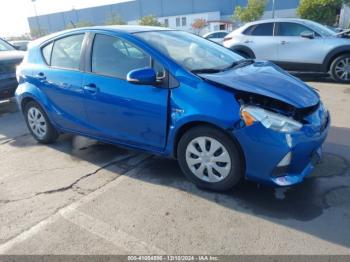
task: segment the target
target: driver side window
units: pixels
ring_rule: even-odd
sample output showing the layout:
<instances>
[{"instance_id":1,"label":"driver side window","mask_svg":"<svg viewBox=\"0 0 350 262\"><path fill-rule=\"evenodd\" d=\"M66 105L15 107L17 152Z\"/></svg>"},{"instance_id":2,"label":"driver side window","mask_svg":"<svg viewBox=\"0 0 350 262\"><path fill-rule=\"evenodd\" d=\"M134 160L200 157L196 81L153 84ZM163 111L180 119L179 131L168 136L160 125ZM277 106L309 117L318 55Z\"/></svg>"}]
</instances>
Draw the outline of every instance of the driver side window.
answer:
<instances>
[{"instance_id":1,"label":"driver side window","mask_svg":"<svg viewBox=\"0 0 350 262\"><path fill-rule=\"evenodd\" d=\"M278 23L278 28L276 36L295 36L295 37L299 36L304 32L314 32L314 31L303 25L297 23L285 22L281 22L283 23ZM317 33L314 34L318 35Z\"/></svg>"}]
</instances>

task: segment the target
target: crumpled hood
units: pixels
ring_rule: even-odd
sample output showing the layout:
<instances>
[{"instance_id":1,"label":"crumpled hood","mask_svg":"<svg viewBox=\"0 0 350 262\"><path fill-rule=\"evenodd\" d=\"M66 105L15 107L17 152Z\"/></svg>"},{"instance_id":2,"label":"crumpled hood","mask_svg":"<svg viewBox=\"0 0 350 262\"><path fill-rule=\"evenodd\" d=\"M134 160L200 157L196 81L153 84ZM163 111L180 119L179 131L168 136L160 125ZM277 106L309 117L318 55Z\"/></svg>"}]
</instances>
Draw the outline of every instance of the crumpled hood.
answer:
<instances>
[{"instance_id":1,"label":"crumpled hood","mask_svg":"<svg viewBox=\"0 0 350 262\"><path fill-rule=\"evenodd\" d=\"M262 62L258 61L253 64L239 68L222 72L215 74L200 74L199 76L210 81L229 87L235 90L258 94L279 100L289 104L297 108L303 108L313 106L319 103L320 98L316 91L311 88L303 82L287 73L277 66L269 62Z\"/></svg>"}]
</instances>

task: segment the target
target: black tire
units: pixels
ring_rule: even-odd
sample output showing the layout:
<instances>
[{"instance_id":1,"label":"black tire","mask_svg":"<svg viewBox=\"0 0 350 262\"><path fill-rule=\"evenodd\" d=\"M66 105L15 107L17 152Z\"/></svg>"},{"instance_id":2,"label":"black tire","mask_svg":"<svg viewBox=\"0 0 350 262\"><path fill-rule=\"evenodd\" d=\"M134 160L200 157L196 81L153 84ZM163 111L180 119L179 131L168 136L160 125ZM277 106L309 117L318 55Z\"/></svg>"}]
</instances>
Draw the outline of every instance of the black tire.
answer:
<instances>
[{"instance_id":1,"label":"black tire","mask_svg":"<svg viewBox=\"0 0 350 262\"><path fill-rule=\"evenodd\" d=\"M349 64L350 62L350 54L345 54L339 56L334 59L330 67L330 74L333 80L340 83L350 83L350 71L348 71L346 77L345 75L343 79L340 75L341 73L341 71L337 71L337 68L343 66L342 61L348 61ZM350 67L350 64L349 65Z\"/></svg>"},{"instance_id":2,"label":"black tire","mask_svg":"<svg viewBox=\"0 0 350 262\"><path fill-rule=\"evenodd\" d=\"M26 123L29 130L33 137L40 143L44 144L48 144L52 143L56 141L59 135L59 134L51 124L47 115L40 105L36 102L34 101L30 101L25 105L24 110L23 110ZM42 116L45 120L46 127L46 131L44 136L40 137L32 130L32 128L29 123L29 117L28 112L33 108L39 111Z\"/></svg>"},{"instance_id":3,"label":"black tire","mask_svg":"<svg viewBox=\"0 0 350 262\"><path fill-rule=\"evenodd\" d=\"M216 191L224 191L228 190L232 188L240 181L243 176L243 170L244 166L242 157L239 149L233 138L218 129L208 126L198 126L200 127L195 127L186 132L181 138L178 144L177 151L177 158L180 166L183 172L190 181L200 188ZM231 166L230 170L228 174L223 180L216 182L210 182L204 181L196 176L191 170L187 162L186 157L186 150L189 144L195 139L202 137L207 137L212 138L216 140L224 146L227 151L231 161Z\"/></svg>"}]
</instances>

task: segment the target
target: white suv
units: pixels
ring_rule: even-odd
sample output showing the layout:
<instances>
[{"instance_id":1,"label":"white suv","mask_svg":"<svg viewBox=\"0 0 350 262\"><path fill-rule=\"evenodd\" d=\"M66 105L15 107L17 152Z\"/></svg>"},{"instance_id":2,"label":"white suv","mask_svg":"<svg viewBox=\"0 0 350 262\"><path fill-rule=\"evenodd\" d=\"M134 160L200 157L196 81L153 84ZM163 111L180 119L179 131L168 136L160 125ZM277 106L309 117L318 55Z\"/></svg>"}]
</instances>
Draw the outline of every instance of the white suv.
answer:
<instances>
[{"instance_id":1,"label":"white suv","mask_svg":"<svg viewBox=\"0 0 350 262\"><path fill-rule=\"evenodd\" d=\"M254 58L272 61L287 70L296 71L329 72L334 80L338 82L350 82L350 39L347 38L346 31L338 33L318 23L312 21L299 19L273 19L271 20L263 20L246 24L226 36L224 40L224 46L231 49L247 58Z\"/></svg>"}]
</instances>

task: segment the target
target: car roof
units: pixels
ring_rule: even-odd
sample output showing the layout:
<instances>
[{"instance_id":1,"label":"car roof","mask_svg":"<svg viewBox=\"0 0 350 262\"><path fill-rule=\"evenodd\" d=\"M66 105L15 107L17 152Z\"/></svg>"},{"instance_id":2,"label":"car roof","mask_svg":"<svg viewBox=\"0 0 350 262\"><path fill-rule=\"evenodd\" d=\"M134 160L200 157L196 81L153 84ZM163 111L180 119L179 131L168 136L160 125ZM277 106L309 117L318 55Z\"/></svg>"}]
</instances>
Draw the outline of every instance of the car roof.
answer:
<instances>
[{"instance_id":1,"label":"car roof","mask_svg":"<svg viewBox=\"0 0 350 262\"><path fill-rule=\"evenodd\" d=\"M29 40L16 40L12 41L8 41L11 43L28 43L31 41Z\"/></svg>"},{"instance_id":2,"label":"car roof","mask_svg":"<svg viewBox=\"0 0 350 262\"><path fill-rule=\"evenodd\" d=\"M149 26L126 25L125 25L111 25L107 26L98 26L84 27L65 30L53 33L37 39L32 42L32 46L37 45L45 42L57 37L62 36L66 34L77 32L82 32L90 30L100 30L114 32L119 32L130 33L130 34L142 32L159 31L173 31L173 29L163 27Z\"/></svg>"},{"instance_id":3,"label":"car roof","mask_svg":"<svg viewBox=\"0 0 350 262\"><path fill-rule=\"evenodd\" d=\"M274 19L265 19L248 23L244 26L251 25L260 24L264 23L283 22L294 22L305 23L309 22L309 20L297 18L276 18Z\"/></svg>"},{"instance_id":4,"label":"car roof","mask_svg":"<svg viewBox=\"0 0 350 262\"><path fill-rule=\"evenodd\" d=\"M99 26L89 27L85 29L91 29L104 30L121 32L132 33L144 32L151 31L158 31L173 30L168 28L162 27L152 26L148 26L128 25L111 25L109 26Z\"/></svg>"}]
</instances>

